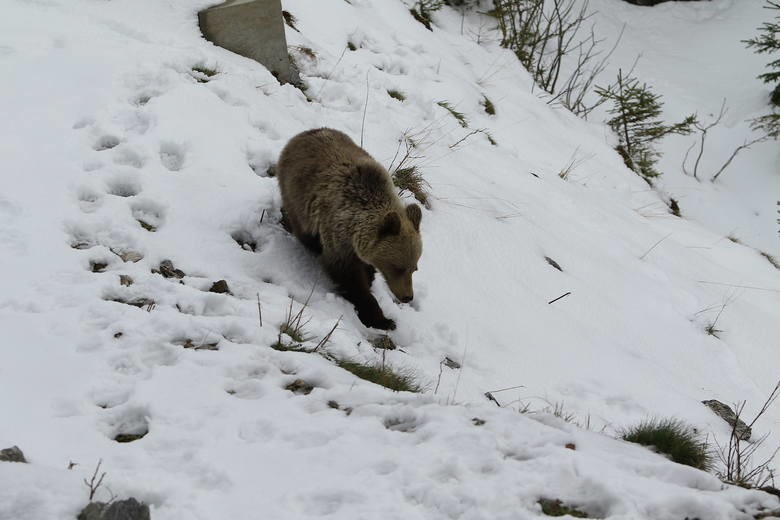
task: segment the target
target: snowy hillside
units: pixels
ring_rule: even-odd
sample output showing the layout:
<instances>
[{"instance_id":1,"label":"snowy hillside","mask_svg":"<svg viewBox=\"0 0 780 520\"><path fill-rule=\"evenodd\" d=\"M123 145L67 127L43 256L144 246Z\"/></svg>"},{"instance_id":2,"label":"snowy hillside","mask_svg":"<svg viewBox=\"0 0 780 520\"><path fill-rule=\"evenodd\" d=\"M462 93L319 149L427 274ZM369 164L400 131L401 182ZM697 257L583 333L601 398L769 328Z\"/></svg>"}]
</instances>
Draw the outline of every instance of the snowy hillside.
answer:
<instances>
[{"instance_id":1,"label":"snowy hillside","mask_svg":"<svg viewBox=\"0 0 780 520\"><path fill-rule=\"evenodd\" d=\"M197 14L210 0L41 0L5 0L0 25L2 182L0 186L0 414L0 449L18 444L29 464L0 463L0 520L73 519L89 501L88 480L100 458L106 478L95 499L134 497L150 505L152 519L544 519L539 499L559 499L598 519L752 519L763 511L780 509L777 496L723 485L717 478L615 438L621 430L650 417L680 417L720 444L727 441L730 427L700 401L746 402L746 415L756 413L780 376L780 275L755 249L725 239L725 222L732 218L742 241L771 253L779 251L770 200L778 197L776 142L745 152L719 185L700 189L667 162L660 195L623 165L604 126L549 106L533 92L531 79L511 53L498 47L489 19L445 8L435 14L433 32L414 20L401 0L284 0L297 23L286 35L308 89L280 86L263 66L208 43L198 31ZM370 344L380 333L362 326L349 303L339 297L313 256L280 226L279 186L267 172L288 139L300 131L322 125L344 130L388 167L406 134L419 142L412 160L430 185L431 208L422 212L423 249L411 305L397 305L379 276L372 288L382 308L399 326L390 335L398 350L379 350ZM736 50L765 16L758 1L728 0L642 9L614 0L593 0L602 26L614 36L625 19L636 26L653 23L655 33L624 35L626 48L614 58L631 60L647 38L688 38L662 16L685 20L710 42L737 21L749 34L728 31L730 50L722 54L743 71L732 120L712 146L732 147L748 136L741 118L760 113L762 60ZM333 363L337 359L383 363L414 374L424 392L394 392L358 378ZM330 339L314 353L274 350L292 298L293 313L308 299L305 349L313 349L340 319ZM713 89L702 104L685 104L685 84L659 70L651 80L667 98L671 118L695 110L717 110L722 93ZM774 407L754 426L755 436L770 435L755 457L766 458L780 443L780 408ZM709 58L694 76L711 85L730 75ZM687 189L682 219L667 213L664 196ZM688 142L671 140L664 148L668 157L685 149ZM661 52L645 54L647 67L665 63ZM209 291L218 280L226 280L229 294ZM466 115L464 128L441 102ZM487 96L496 106L493 116L480 105ZM577 164L564 180L559 174L575 159ZM699 63L695 45L686 59Z\"/></svg>"}]
</instances>

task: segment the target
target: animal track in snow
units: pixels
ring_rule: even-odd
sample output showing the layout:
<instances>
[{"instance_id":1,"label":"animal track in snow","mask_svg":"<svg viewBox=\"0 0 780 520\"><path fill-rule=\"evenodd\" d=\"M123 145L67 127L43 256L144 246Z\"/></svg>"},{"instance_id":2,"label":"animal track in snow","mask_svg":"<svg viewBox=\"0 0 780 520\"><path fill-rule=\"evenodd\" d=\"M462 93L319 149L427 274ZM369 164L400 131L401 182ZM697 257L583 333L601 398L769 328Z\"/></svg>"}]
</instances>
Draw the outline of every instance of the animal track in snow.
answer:
<instances>
[{"instance_id":1,"label":"animal track in snow","mask_svg":"<svg viewBox=\"0 0 780 520\"><path fill-rule=\"evenodd\" d=\"M122 148L116 150L113 156L113 162L116 164L140 169L145 165L146 159L141 153L129 148Z\"/></svg>"},{"instance_id":2,"label":"animal track in snow","mask_svg":"<svg viewBox=\"0 0 780 520\"><path fill-rule=\"evenodd\" d=\"M90 213L99 208L102 202L102 198L100 193L88 186L83 186L77 189L77 193L78 203L81 210L86 213Z\"/></svg>"},{"instance_id":3,"label":"animal track in snow","mask_svg":"<svg viewBox=\"0 0 780 520\"><path fill-rule=\"evenodd\" d=\"M163 142L160 146L159 154L162 165L170 171L180 171L183 167L185 163L186 154L183 146L179 144L171 142Z\"/></svg>"},{"instance_id":4,"label":"animal track in snow","mask_svg":"<svg viewBox=\"0 0 780 520\"><path fill-rule=\"evenodd\" d=\"M152 232L156 231L161 227L164 222L164 209L161 205L149 200L136 201L131 206L131 211L133 216L145 230Z\"/></svg>"},{"instance_id":5,"label":"animal track in snow","mask_svg":"<svg viewBox=\"0 0 780 520\"><path fill-rule=\"evenodd\" d=\"M108 150L114 148L120 144L120 139L113 135L107 134L109 135L104 135L98 138L93 145L93 150L99 151Z\"/></svg>"},{"instance_id":6,"label":"animal track in snow","mask_svg":"<svg viewBox=\"0 0 780 520\"><path fill-rule=\"evenodd\" d=\"M148 412L145 408L137 407L131 407L121 410L117 410L107 419L104 429L110 438L119 442L131 442L139 439L145 436L149 431Z\"/></svg>"},{"instance_id":7,"label":"animal track in snow","mask_svg":"<svg viewBox=\"0 0 780 520\"><path fill-rule=\"evenodd\" d=\"M111 195L122 197L131 197L137 195L141 192L141 184L136 175L120 174L116 174L106 181L106 192Z\"/></svg>"}]
</instances>

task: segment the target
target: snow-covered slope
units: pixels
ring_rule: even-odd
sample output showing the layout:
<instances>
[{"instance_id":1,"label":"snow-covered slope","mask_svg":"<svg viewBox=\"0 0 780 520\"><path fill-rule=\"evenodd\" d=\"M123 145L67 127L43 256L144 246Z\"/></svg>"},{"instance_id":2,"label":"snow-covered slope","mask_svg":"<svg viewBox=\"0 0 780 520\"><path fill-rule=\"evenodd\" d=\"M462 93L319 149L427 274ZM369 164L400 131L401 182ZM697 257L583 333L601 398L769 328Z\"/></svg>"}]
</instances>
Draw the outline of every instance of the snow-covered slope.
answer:
<instances>
[{"instance_id":1,"label":"snow-covered slope","mask_svg":"<svg viewBox=\"0 0 780 520\"><path fill-rule=\"evenodd\" d=\"M284 2L300 30L286 33L309 89L280 86L262 66L211 45L199 35L196 13L210 1L8 1L0 24L0 61L7 72L0 87L3 168L0 192L0 329L2 336L0 449L18 443L31 464L0 464L0 519L72 519L88 500L84 483L100 458L107 477L98 498L135 496L151 505L153 519L402 518L524 519L542 517L538 498L557 498L604 519L750 518L762 508L779 508L776 496L724 486L715 478L611 437L620 429L652 416L681 417L723 443L729 427L700 403L701 399L747 400L746 413L754 413L778 378L779 272L754 250L731 242L696 222L668 215L662 198L623 166L603 128L545 104L512 54L499 48L484 18L443 9L432 32L413 20L402 2L394 0L302 0ZM396 306L381 279L373 285L381 306L397 323L395 351L375 351L349 303L337 297L315 259L280 227L277 181L265 174L289 136L317 125L348 132L386 166L391 164L405 132L419 141L415 161L431 185L431 208L422 216L423 252L412 305ZM415 372L426 389L422 394L394 393L357 378L331 363L335 357L385 363ZM296 312L311 291L306 328L313 346L344 316L320 355L273 350L292 296ZM780 420L780 410L772 409L755 427L757 436L770 433ZM153 273L166 258L187 275L181 281ZM726 21L741 12L735 1L708 2ZM586 431L543 412L557 406L594 431ZM469 128L462 127L439 102L446 101L468 117ZM307 396L285 389L298 378L315 387ZM228 282L232 295L207 292L220 278ZM116 443L116 434L146 432L136 442ZM483 112L483 95L497 105L495 117ZM758 455L768 455L778 443L774 432ZM574 158L578 164L565 180L558 175ZM194 67L219 71L206 82ZM392 88L407 95L403 103L387 95ZM442 366L445 356L461 364L460 370ZM720 339L704 332L715 321ZM492 390L501 407L483 397ZM217 350L185 348L212 344Z\"/></svg>"}]
</instances>

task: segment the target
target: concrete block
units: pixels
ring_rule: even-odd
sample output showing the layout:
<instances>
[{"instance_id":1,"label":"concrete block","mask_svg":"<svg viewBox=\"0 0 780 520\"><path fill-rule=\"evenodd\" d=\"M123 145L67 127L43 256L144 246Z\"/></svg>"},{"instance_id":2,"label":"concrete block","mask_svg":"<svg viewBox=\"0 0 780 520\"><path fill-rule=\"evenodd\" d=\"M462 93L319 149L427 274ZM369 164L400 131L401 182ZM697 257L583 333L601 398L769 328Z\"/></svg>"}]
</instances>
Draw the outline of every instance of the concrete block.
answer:
<instances>
[{"instance_id":1,"label":"concrete block","mask_svg":"<svg viewBox=\"0 0 780 520\"><path fill-rule=\"evenodd\" d=\"M300 81L297 73L291 65L288 53L284 29L284 21L282 15L281 0L229 0L224 3L199 12L199 24L202 32L206 39L221 47L261 63L282 83L298 84Z\"/></svg>"}]
</instances>

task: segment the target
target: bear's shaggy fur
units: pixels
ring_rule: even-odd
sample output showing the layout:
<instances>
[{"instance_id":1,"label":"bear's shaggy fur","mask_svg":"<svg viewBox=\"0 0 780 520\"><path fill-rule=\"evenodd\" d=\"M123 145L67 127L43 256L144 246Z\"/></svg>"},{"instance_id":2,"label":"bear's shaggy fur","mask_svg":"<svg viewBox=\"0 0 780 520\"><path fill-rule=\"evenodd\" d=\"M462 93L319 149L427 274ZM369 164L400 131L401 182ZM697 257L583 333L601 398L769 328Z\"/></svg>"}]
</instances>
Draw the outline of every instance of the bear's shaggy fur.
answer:
<instances>
[{"instance_id":1,"label":"bear's shaggy fur","mask_svg":"<svg viewBox=\"0 0 780 520\"><path fill-rule=\"evenodd\" d=\"M343 296L354 304L359 318L366 326L384 329L395 329L394 321L385 317L370 289L376 269L381 272L393 294L403 303L413 299L412 275L422 251L419 229L422 214L418 204L403 205L387 171L364 150L358 146L343 132L327 128L306 131L293 137L282 150L276 172L281 190L284 217L295 236L312 251L320 254L325 269Z\"/></svg>"}]
</instances>

